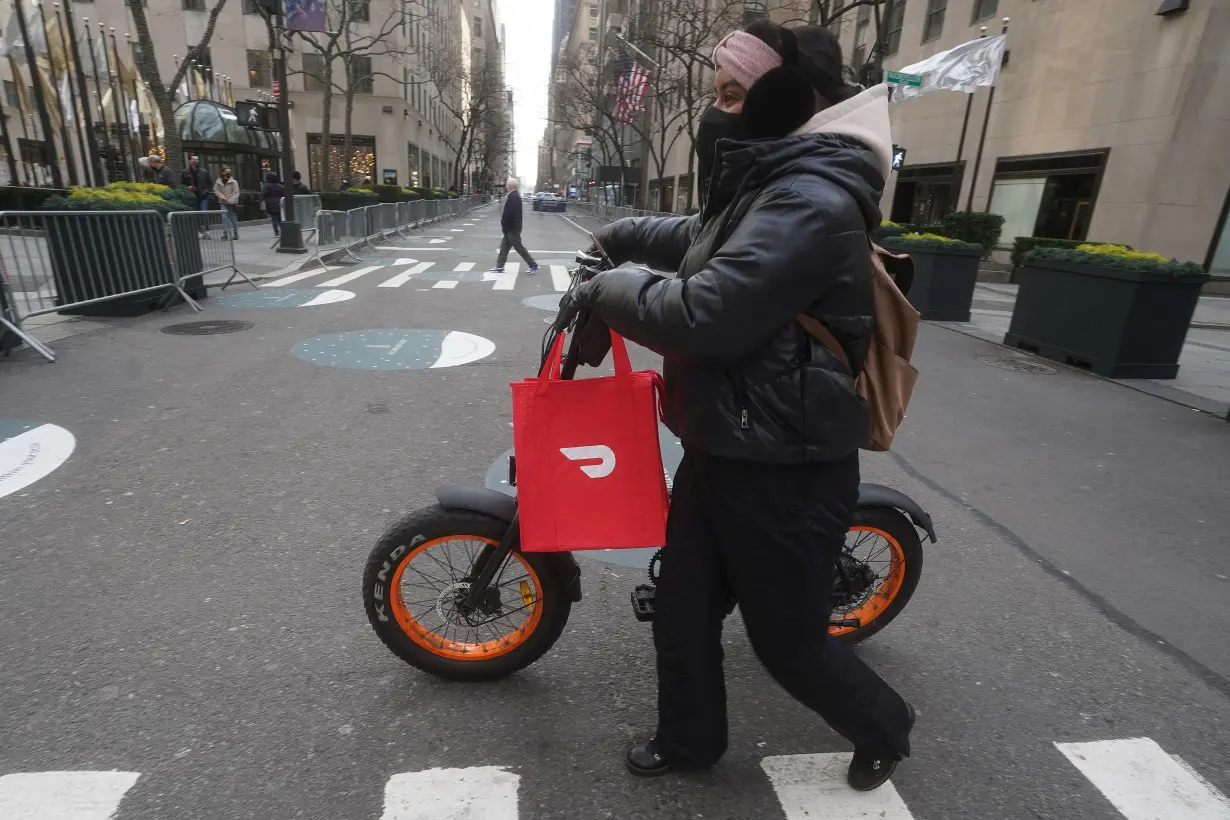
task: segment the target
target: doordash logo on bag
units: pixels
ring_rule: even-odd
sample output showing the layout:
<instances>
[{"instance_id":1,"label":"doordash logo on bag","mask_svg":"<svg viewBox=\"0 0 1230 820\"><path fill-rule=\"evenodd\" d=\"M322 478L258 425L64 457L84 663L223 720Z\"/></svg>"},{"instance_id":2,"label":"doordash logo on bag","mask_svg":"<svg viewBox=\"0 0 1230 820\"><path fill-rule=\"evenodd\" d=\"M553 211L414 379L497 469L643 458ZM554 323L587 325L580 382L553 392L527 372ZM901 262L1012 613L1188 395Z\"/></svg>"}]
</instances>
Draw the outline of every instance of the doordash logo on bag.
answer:
<instances>
[{"instance_id":1,"label":"doordash logo on bag","mask_svg":"<svg viewBox=\"0 0 1230 820\"><path fill-rule=\"evenodd\" d=\"M616 465L616 458L612 449L604 445L591 445L587 446L562 448L560 452L571 461L585 461L600 460L599 464L592 464L580 465L580 469L589 477L597 479L609 476L613 471Z\"/></svg>"}]
</instances>

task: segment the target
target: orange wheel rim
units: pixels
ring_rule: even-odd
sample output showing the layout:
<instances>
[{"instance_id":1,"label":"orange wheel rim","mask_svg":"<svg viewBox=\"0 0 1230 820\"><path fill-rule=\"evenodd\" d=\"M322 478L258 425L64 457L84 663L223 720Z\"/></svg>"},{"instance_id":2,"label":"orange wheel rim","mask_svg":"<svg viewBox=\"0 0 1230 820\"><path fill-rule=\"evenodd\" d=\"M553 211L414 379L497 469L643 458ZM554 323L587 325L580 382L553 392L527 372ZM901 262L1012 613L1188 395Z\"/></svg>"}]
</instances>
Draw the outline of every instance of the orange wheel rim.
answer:
<instances>
[{"instance_id":1,"label":"orange wheel rim","mask_svg":"<svg viewBox=\"0 0 1230 820\"><path fill-rule=\"evenodd\" d=\"M859 620L860 628L829 626L829 633L835 636L845 635L869 625L885 612L900 591L905 575L905 559L904 552L897 540L889 533L879 528L863 526L851 527L850 532L864 532L877 536L886 542L890 563L888 572L879 581L878 586L867 593L859 606L848 611L842 611L839 617L844 620Z\"/></svg>"},{"instance_id":2,"label":"orange wheel rim","mask_svg":"<svg viewBox=\"0 0 1230 820\"><path fill-rule=\"evenodd\" d=\"M470 624L458 626L444 613L449 611L450 597L459 593L462 582L453 577L434 593L425 592L424 578L438 582L440 575L453 568L451 560L446 564L430 554L432 548L452 542L497 546L498 542L492 539L468 535L452 535L419 544L402 558L391 580L389 593L392 612L402 630L414 643L437 656L462 661L485 661L507 654L522 645L537 628L542 616L542 585L532 566L518 553L513 553L492 584L502 600L528 616L520 625L506 634L498 633L502 616L480 623L477 627ZM404 576L416 558L432 558L431 571L411 569L420 576L419 582L402 583ZM433 612L444 622L442 628L434 629L424 623L424 616ZM474 640L461 640L459 636L449 637L451 626L457 626L456 632L474 629ZM507 581L502 580L508 567L515 565L522 573ZM414 589L414 600L408 600L405 592L407 585ZM434 594L434 604L428 608L430 596ZM468 566L456 568L469 572Z\"/></svg>"}]
</instances>

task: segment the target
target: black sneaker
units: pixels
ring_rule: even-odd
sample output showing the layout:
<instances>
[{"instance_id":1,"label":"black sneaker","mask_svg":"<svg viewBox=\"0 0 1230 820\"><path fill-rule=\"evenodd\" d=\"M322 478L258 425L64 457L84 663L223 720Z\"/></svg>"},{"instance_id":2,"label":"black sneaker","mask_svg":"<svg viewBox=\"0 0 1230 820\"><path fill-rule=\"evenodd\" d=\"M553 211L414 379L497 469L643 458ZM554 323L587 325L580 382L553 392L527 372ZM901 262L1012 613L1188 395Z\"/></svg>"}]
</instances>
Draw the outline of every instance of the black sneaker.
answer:
<instances>
[{"instance_id":1,"label":"black sneaker","mask_svg":"<svg viewBox=\"0 0 1230 820\"><path fill-rule=\"evenodd\" d=\"M848 784L854 789L860 791L872 791L888 782L902 756L894 754L885 755L856 749L848 771ZM906 706L909 714L909 727L911 731L916 718L915 708L907 702Z\"/></svg>"},{"instance_id":2,"label":"black sneaker","mask_svg":"<svg viewBox=\"0 0 1230 820\"><path fill-rule=\"evenodd\" d=\"M672 767L659 748L656 736L652 736L646 740L641 741L631 746L627 753L626 762L627 767L632 774L644 777L654 777L662 775L670 771Z\"/></svg>"}]
</instances>

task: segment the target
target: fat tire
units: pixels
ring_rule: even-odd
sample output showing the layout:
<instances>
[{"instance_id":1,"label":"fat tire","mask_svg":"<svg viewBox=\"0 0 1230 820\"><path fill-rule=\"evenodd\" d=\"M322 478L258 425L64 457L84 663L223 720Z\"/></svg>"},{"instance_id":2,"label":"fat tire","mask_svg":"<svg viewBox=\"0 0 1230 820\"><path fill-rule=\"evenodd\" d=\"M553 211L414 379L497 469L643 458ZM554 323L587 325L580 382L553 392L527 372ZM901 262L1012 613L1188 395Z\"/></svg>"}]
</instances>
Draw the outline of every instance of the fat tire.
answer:
<instances>
[{"instance_id":1,"label":"fat tire","mask_svg":"<svg viewBox=\"0 0 1230 820\"><path fill-rule=\"evenodd\" d=\"M505 654L487 660L463 661L442 657L422 647L407 636L391 613L388 601L382 601L375 596L379 573L394 550L408 544L420 535L429 541L453 535L470 535L499 541L509 526L507 522L472 511L446 509L437 504L414 512L392 525L379 540L368 558L363 577L363 598L369 622L383 643L400 658L420 670L449 680L467 682L498 680L508 676L532 664L544 655L561 635L569 617L572 603L566 589L569 573L567 554L537 553L518 553L537 573L542 590L540 605L543 611L538 626L520 646ZM384 606L386 619L380 617L379 606Z\"/></svg>"},{"instance_id":2,"label":"fat tire","mask_svg":"<svg viewBox=\"0 0 1230 820\"><path fill-rule=\"evenodd\" d=\"M907 605L915 591L921 578L923 563L923 549L918 530L903 513L891 507L862 507L856 510L851 527L860 526L882 530L894 538L901 548L904 558L904 575L901 588L884 612L870 622L854 630L838 635L837 639L845 643L856 644L871 637L890 624Z\"/></svg>"}]
</instances>

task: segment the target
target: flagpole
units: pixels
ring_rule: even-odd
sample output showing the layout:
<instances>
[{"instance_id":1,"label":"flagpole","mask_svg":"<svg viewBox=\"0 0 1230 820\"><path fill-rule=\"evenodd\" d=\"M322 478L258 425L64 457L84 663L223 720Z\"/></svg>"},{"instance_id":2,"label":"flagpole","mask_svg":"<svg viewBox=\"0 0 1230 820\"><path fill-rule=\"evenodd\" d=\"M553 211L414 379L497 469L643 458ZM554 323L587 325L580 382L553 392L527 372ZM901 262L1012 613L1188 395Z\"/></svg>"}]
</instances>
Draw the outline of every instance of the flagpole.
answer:
<instances>
[{"instance_id":1,"label":"flagpole","mask_svg":"<svg viewBox=\"0 0 1230 820\"><path fill-rule=\"evenodd\" d=\"M146 136L141 109L141 99L138 84L141 80L139 76L140 69L137 65L135 55L133 59L132 98L136 105L137 125L138 137L137 142L140 146L143 154L148 155L151 145ZM132 52L131 33L125 33L126 42L130 55ZM152 137L152 124L150 128Z\"/></svg>"},{"instance_id":2,"label":"flagpole","mask_svg":"<svg viewBox=\"0 0 1230 820\"><path fill-rule=\"evenodd\" d=\"M24 13L21 8L21 0L15 0L14 7L26 54L28 67L31 74L31 81L34 88L36 102L43 134L43 142L49 146L51 156L44 159L50 159L53 184L56 188L64 188L63 179L55 146L55 141L43 91Z\"/></svg>"},{"instance_id":3,"label":"flagpole","mask_svg":"<svg viewBox=\"0 0 1230 820\"><path fill-rule=\"evenodd\" d=\"M956 158L953 168L953 187L955 191L953 206L953 210L959 207L961 188L961 171L960 166L963 155L963 150L972 109L974 92L972 91L967 94L967 104L965 110L961 134L958 145ZM987 27L982 25L980 39L987 36Z\"/></svg>"},{"instance_id":4,"label":"flagpole","mask_svg":"<svg viewBox=\"0 0 1230 820\"><path fill-rule=\"evenodd\" d=\"M59 87L59 81L51 48L50 42L48 42L48 63L52 86L60 114L60 134L68 171L69 185L76 185L78 180L76 165L72 143L69 137L62 94ZM40 2L38 6L45 41L47 38L47 24L44 5Z\"/></svg>"},{"instance_id":5,"label":"flagpole","mask_svg":"<svg viewBox=\"0 0 1230 820\"><path fill-rule=\"evenodd\" d=\"M65 4L65 15L79 90L81 96L82 124L85 129L91 160L88 164L92 176L95 169L102 170L102 176L98 178L100 186L106 184L105 168L102 163L93 121L88 89L79 49L79 42L71 9L71 0ZM94 161L99 163L96 167Z\"/></svg>"},{"instance_id":6,"label":"flagpole","mask_svg":"<svg viewBox=\"0 0 1230 820\"><path fill-rule=\"evenodd\" d=\"M60 3L54 2L53 7L60 34L61 45L65 54L65 81L69 89L71 109L74 115L74 129L82 159L81 168L84 183L88 186L94 186L93 178L92 157L97 155L95 150L91 152L93 140L89 140L90 145L87 149L87 137L89 130L86 126L86 115L84 103L79 117L77 108L78 86L74 85L71 69L67 63L71 60L78 73L79 86L84 88L84 79L80 72L79 60L76 53L74 37L71 51L68 35L65 29L65 21L60 14Z\"/></svg>"},{"instance_id":7,"label":"flagpole","mask_svg":"<svg viewBox=\"0 0 1230 820\"><path fill-rule=\"evenodd\" d=\"M100 39L104 48L104 55L107 62L107 70L111 87L113 112L115 119L114 123L117 131L117 140L125 179L136 182L137 159L134 155L131 167L128 160L130 146L126 146L127 135L126 130L127 118L121 114L120 95L116 93L115 87L118 83L119 77L118 65L112 80L113 74L111 66L112 57L111 50L107 45L106 27L104 23L99 22ZM118 63L118 52L114 57ZM100 96L100 107L103 100Z\"/></svg>"},{"instance_id":8,"label":"flagpole","mask_svg":"<svg viewBox=\"0 0 1230 820\"><path fill-rule=\"evenodd\" d=\"M108 27L112 49L115 55L116 67L116 79L113 84L113 94L118 89L118 96L124 124L123 134L134 160L134 181L136 181L137 171L139 167L138 142L133 139L127 93L122 74L122 59L119 53L117 40L114 27Z\"/></svg>"},{"instance_id":9,"label":"flagpole","mask_svg":"<svg viewBox=\"0 0 1230 820\"><path fill-rule=\"evenodd\" d=\"M972 210L972 203L976 184L979 172L995 94L996 85L992 85L989 92L985 115L971 179L971 185L966 204L966 211ZM1006 17L1002 21L1003 25L1000 33L1006 35L1010 18Z\"/></svg>"},{"instance_id":10,"label":"flagpole","mask_svg":"<svg viewBox=\"0 0 1230 820\"><path fill-rule=\"evenodd\" d=\"M101 90L98 75L98 67L94 42L90 33L89 18L83 18L84 29L89 49L96 97L97 97L103 132L106 139L107 154L110 155L112 148L110 140L110 135L106 127L106 117L103 108ZM104 185L110 182L106 161L95 142L95 154L100 157L100 161L103 173L102 180Z\"/></svg>"},{"instance_id":11,"label":"flagpole","mask_svg":"<svg viewBox=\"0 0 1230 820\"><path fill-rule=\"evenodd\" d=\"M7 164L10 176L10 185L15 186L19 184L16 161L14 156L13 147L10 141L8 126L9 115L0 106L0 137L3 141Z\"/></svg>"}]
</instances>

